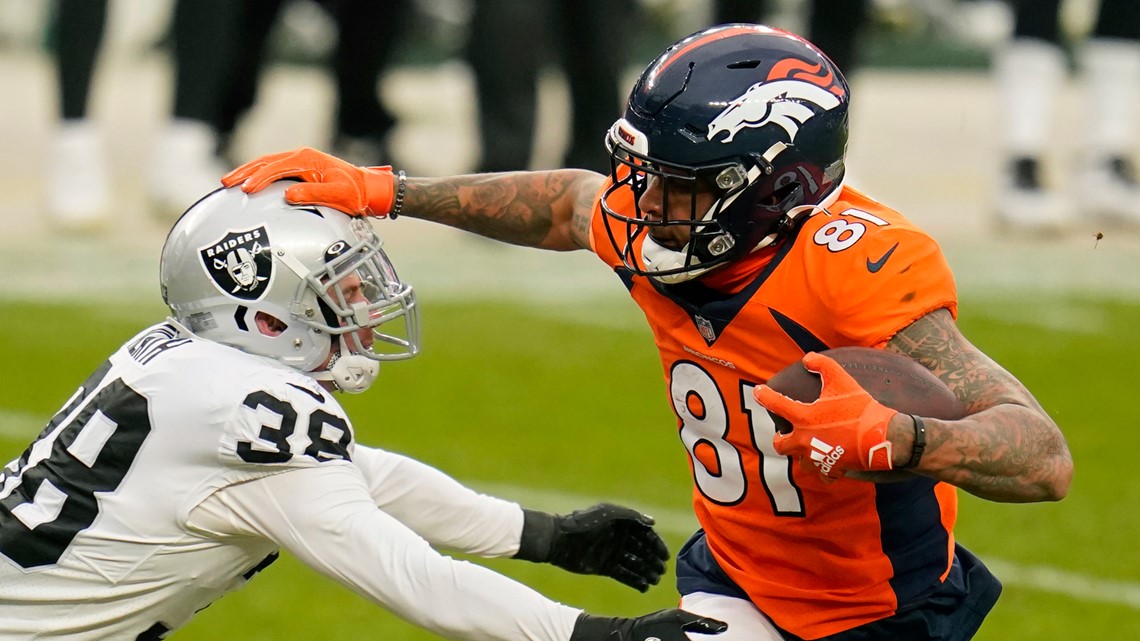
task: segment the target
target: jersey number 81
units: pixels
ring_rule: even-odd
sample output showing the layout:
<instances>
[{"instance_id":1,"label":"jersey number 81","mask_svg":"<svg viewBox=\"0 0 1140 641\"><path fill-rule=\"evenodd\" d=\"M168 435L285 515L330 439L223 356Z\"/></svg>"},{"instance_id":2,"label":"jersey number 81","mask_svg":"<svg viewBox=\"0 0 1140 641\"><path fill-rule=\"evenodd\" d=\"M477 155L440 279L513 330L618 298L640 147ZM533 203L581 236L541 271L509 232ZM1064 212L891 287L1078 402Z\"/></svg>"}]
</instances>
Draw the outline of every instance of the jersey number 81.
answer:
<instances>
[{"instance_id":1,"label":"jersey number 81","mask_svg":"<svg viewBox=\"0 0 1140 641\"><path fill-rule=\"evenodd\" d=\"M745 470L740 451L727 440L729 430L728 409L725 398L713 377L699 365L688 361L679 361L672 367L670 378L670 393L675 412L681 421L680 436L691 459L695 483L702 494L712 502L722 505L733 505L742 501L747 493L749 477L758 479L768 497L774 514L778 516L804 516L802 493L792 480L792 459L777 454L772 443L775 432L775 425L768 413L753 397L752 390L757 385L741 380L739 391L740 410L747 416L751 446L759 455L759 470ZM715 463L706 466L709 454L715 458Z\"/></svg>"}]
</instances>

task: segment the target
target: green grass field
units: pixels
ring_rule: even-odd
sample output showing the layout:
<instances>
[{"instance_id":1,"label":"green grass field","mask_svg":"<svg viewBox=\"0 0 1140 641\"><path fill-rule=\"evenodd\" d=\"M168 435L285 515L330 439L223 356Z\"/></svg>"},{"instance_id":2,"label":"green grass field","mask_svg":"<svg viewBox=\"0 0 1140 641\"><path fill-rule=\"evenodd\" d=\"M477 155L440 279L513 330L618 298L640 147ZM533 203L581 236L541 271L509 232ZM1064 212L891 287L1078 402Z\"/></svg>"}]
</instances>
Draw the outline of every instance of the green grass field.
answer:
<instances>
[{"instance_id":1,"label":"green grass field","mask_svg":"<svg viewBox=\"0 0 1140 641\"><path fill-rule=\"evenodd\" d=\"M691 531L688 470L665 400L659 363L648 331L638 325L633 305L600 304L591 323L582 322L582 304L534 309L515 303L446 303L428 299L423 302L425 354L411 362L386 365L378 384L367 394L342 399L354 421L360 441L413 455L476 487L547 509L568 509L605 499L634 505L657 515L668 543L674 550ZM972 340L1021 378L1065 430L1076 461L1076 475L1069 498L1055 505L999 505L963 496L958 537L996 569L1006 583L1005 593L977 638L990 641L1140 638L1140 555L1133 540L1140 531L1140 484L1135 479L1135 368L1140 359L1140 304L1090 299L964 300L960 322ZM9 366L0 393L0 463L16 456L88 372L136 330L164 314L159 306L74 306L6 300L0 306L0 350ZM302 566L288 557L257 577L247 588L212 605L174 639L289 640L434 639ZM601 578L570 575L551 567L501 560L487 563L558 600L610 614L632 614L676 605L671 576L645 596ZM621 322L601 323L610 313Z\"/></svg>"}]
</instances>

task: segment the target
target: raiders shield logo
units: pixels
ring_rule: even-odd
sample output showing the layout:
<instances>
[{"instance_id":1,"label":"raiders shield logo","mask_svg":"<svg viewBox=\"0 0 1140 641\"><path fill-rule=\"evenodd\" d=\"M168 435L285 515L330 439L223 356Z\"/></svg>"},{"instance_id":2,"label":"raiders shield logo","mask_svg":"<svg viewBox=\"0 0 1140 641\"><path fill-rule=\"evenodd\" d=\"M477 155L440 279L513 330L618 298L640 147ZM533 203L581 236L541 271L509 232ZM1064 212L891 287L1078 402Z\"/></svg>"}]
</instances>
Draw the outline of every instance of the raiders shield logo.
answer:
<instances>
[{"instance_id":1,"label":"raiders shield logo","mask_svg":"<svg viewBox=\"0 0 1140 641\"><path fill-rule=\"evenodd\" d=\"M254 229L241 231L230 231L222 238L199 250L201 260L207 272L221 291L230 296L244 301L256 301L264 295L272 278L273 264L270 253L270 244L266 230L263 226Z\"/></svg>"}]
</instances>

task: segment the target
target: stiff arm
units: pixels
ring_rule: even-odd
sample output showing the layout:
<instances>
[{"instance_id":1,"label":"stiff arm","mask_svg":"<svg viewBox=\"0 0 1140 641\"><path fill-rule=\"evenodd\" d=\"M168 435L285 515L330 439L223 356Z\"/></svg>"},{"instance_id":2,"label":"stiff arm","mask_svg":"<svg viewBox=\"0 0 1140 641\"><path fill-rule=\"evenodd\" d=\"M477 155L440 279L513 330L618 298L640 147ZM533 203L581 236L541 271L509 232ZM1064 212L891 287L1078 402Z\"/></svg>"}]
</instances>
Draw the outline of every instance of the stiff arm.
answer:
<instances>
[{"instance_id":1,"label":"stiff arm","mask_svg":"<svg viewBox=\"0 0 1140 641\"><path fill-rule=\"evenodd\" d=\"M584 170L565 169L561 170L483 174L436 178L408 178L402 215L428 220L475 233L492 239L517 245L560 251L590 248L589 235L590 222L597 200L597 194L606 179L600 174Z\"/></svg>"}]
</instances>

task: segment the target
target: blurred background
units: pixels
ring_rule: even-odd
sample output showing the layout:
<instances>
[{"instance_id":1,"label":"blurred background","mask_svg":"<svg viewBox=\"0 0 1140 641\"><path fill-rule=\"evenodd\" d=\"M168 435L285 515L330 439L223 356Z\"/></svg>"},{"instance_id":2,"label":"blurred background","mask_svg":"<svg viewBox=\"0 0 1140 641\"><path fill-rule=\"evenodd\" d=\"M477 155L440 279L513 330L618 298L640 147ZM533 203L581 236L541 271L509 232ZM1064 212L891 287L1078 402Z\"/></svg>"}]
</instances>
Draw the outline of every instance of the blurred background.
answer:
<instances>
[{"instance_id":1,"label":"blurred background","mask_svg":"<svg viewBox=\"0 0 1140 641\"><path fill-rule=\"evenodd\" d=\"M996 0L773 0L763 3L663 0L590 3L471 0L376 1L358 16L343 3L305 0L110 0L102 17L96 0L0 0L0 270L0 348L8 357L0 399L0 460L16 456L84 376L125 339L165 313L157 289L157 257L169 224L227 169L254 156L307 144L370 164L393 164L413 175L443 175L481 170L593 166L604 161L602 137L638 72L669 43L738 10L769 24L808 34L846 70L853 92L848 180L925 227L940 242L958 278L966 334L1024 381L1065 430L1078 462L1072 495L1057 505L1007 506L963 498L959 536L1006 581L1006 593L978 639L1140 638L1140 558L1131 539L1140 528L1140 486L1131 475L1135 364L1140 358L1140 217L1085 214L1075 178L1094 115L1079 46L1097 29L1097 1L1062 1L1057 19L1061 71L1052 85L1047 127L1032 150L1037 171L1026 184L1019 130L1045 116L1013 105L1024 93L1007 79L1047 77L1055 66L1003 68L1018 22L1012 6ZM424 310L425 356L386 368L384 389L344 401L364 442L409 453L483 489L548 509L570 509L602 499L632 503L657 515L674 550L696 526L688 510L689 478L660 387L660 367L638 312L609 272L584 252L557 256L493 243L403 217L375 224L402 276L415 285ZM431 638L287 559L208 610L175 639ZM491 563L560 600L617 615L675 604L671 584L638 596L596 579L564 576L553 569ZM1010 193L1031 198L1067 195L1060 219L1023 218L1004 201ZM1127 113L1140 111L1140 98L1127 93L1107 101ZM1116 154L1131 163L1136 141L1118 134Z\"/></svg>"},{"instance_id":2,"label":"blurred background","mask_svg":"<svg viewBox=\"0 0 1140 641\"><path fill-rule=\"evenodd\" d=\"M56 11L69 3L87 9L103 0L0 0L0 70L5 96L0 105L0 265L20 272L31 264L57 288L74 282L77 289L149 286L154 273L133 262L139 255L153 261L169 222L213 185L216 174L259 154L309 145L353 157L363 164L395 164L413 175L442 175L480 170L484 146L493 150L496 168L549 168L561 165L576 134L593 153L581 166L604 163L601 127L572 132L572 96L556 52L517 49L515 39L535 45L557 39L539 26L526 39L507 16L487 16L509 57L482 76L511 79L522 66L535 74L532 109L516 106L527 98L527 85L479 94L469 52L490 38L471 28L478 4L470 0L423 0L375 3L390 44L381 61L356 58L339 65L337 21L330 11L311 0L185 1L184 6L278 6L276 13L225 19L185 19L183 57L175 56L174 0L109 0L104 31L88 60L88 91L71 90L84 118L65 120L55 48L60 44ZM1058 287L1136 292L1136 231L1073 214L1062 231L1042 235L1033 223L1007 229L998 214L1010 108L989 63L1013 32L1011 8L995 0L875 0L867 3L861 23L832 27L858 34L845 65L854 92L849 157L850 181L934 232L954 261L963 287L1034 289ZM622 25L622 31L599 40L620 72L612 106L589 104L599 122L610 123L638 72L669 42L715 21L718 5L711 1L628 0L628 12L600 11L596 23ZM1046 179L1067 189L1083 137L1084 85L1075 79L1057 85L1052 118L1042 135ZM355 96L357 119L382 124L355 138L338 131L342 101L337 73L339 67L371 70L375 80ZM1091 0L1061 2L1060 21L1066 42L1078 42L1094 25L1096 4ZM768 22L795 30L807 29L809 0L768 0L763 16ZM267 32L260 65L237 63L254 27ZM430 279L444 253L414 252L406 269ZM73 248L63 260L37 260L43 234ZM218 136L178 111L232 124L227 136ZM101 28L80 10L78 32L88 39ZM480 97L493 118L521 124L480 126ZM249 109L217 106L244 89ZM113 254L112 271L79 267ZM30 294L44 288L34 277L15 286ZM98 285L74 280L76 274L99 275ZM410 233L452 238L445 229ZM571 51L589 39L581 32L567 47ZM602 81L583 93L610 93ZM384 228L390 236L403 234L404 224ZM399 5L394 23L383 13ZM485 249L463 241L461 251ZM212 22L232 25L229 34Z\"/></svg>"}]
</instances>

